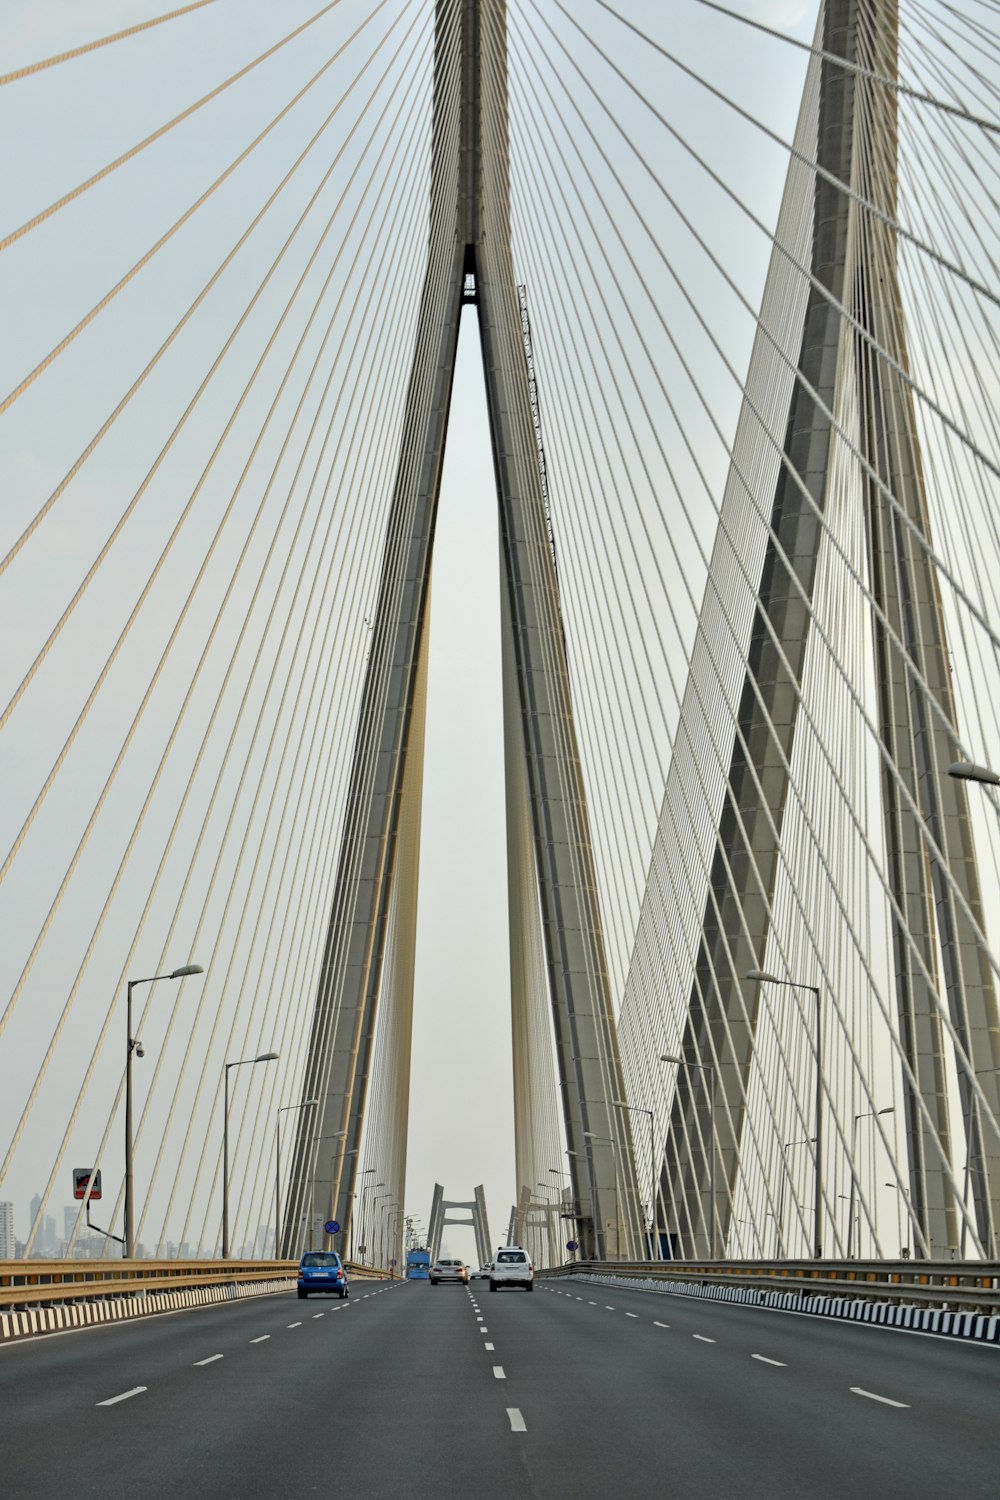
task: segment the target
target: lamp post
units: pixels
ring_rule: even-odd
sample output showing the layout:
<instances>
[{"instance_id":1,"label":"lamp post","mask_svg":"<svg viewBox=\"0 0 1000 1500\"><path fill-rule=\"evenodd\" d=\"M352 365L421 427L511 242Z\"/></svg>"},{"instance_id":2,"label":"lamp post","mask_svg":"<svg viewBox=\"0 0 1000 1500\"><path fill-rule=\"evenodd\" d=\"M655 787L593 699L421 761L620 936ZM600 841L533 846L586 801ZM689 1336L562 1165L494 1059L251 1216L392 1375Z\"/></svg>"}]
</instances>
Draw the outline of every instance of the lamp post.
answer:
<instances>
[{"instance_id":1,"label":"lamp post","mask_svg":"<svg viewBox=\"0 0 1000 1500\"><path fill-rule=\"evenodd\" d=\"M649 1120L650 1150L650 1164L649 1255L650 1259L662 1258L654 1255L654 1243L658 1244L655 1227L656 1207L656 1185L654 1123L654 1111L649 1108L630 1105L623 1101L612 1100L613 1107L623 1110L645 1114Z\"/></svg>"},{"instance_id":2,"label":"lamp post","mask_svg":"<svg viewBox=\"0 0 1000 1500\"><path fill-rule=\"evenodd\" d=\"M612 1137L602 1137L593 1132L584 1131L584 1138L593 1144L610 1146L612 1154L614 1185L615 1211L615 1241L616 1259L621 1259L620 1231L620 1207L618 1189L618 1168L616 1142Z\"/></svg>"},{"instance_id":3,"label":"lamp post","mask_svg":"<svg viewBox=\"0 0 1000 1500\"><path fill-rule=\"evenodd\" d=\"M852 1247L854 1227L854 1207L857 1184L857 1175L855 1165L856 1136L858 1124L861 1119L869 1119L894 1113L894 1106L889 1106L882 1109L854 1115L852 1126L851 1153L851 1180L849 1197L847 1259L852 1258ZM859 1216L857 1255L860 1259L860 1218Z\"/></svg>"},{"instance_id":4,"label":"lamp post","mask_svg":"<svg viewBox=\"0 0 1000 1500\"><path fill-rule=\"evenodd\" d=\"M272 1051L250 1058L224 1063L224 1136L222 1258L228 1258L229 1247L228 1142L228 1123L229 1073L232 1068L277 1060L280 1054Z\"/></svg>"},{"instance_id":5,"label":"lamp post","mask_svg":"<svg viewBox=\"0 0 1000 1500\"><path fill-rule=\"evenodd\" d=\"M124 1209L125 1221L124 1258L131 1259L134 1255L134 1172L132 1106L132 1065L133 1053L144 1056L141 1044L132 1034L132 992L139 985L151 984L161 979L177 980L204 972L198 964L187 964L168 973L127 981L127 1040L125 1098L125 1196Z\"/></svg>"},{"instance_id":6,"label":"lamp post","mask_svg":"<svg viewBox=\"0 0 1000 1500\"><path fill-rule=\"evenodd\" d=\"M906 1205L908 1225L907 1230L908 1236L914 1222L909 1189L902 1187L897 1182L886 1182L885 1186L894 1190L903 1195ZM910 1259L910 1252L907 1247L903 1254L903 1247L901 1247L901 1259Z\"/></svg>"},{"instance_id":7,"label":"lamp post","mask_svg":"<svg viewBox=\"0 0 1000 1500\"><path fill-rule=\"evenodd\" d=\"M539 1180L535 1186L544 1192L553 1191L557 1194L557 1202L550 1202L546 1197L542 1202L546 1210L546 1236L548 1240L548 1248L549 1264L554 1265L558 1263L557 1256L561 1259L559 1234L560 1225L559 1216L559 1196L562 1190L555 1185Z\"/></svg>"},{"instance_id":8,"label":"lamp post","mask_svg":"<svg viewBox=\"0 0 1000 1500\"><path fill-rule=\"evenodd\" d=\"M815 1137L816 1151L814 1229L814 1255L817 1260L822 1259L822 1156L823 1148L822 1125L822 1032L821 993L819 987L781 978L764 971L753 969L746 973L747 979L810 992L815 997L816 1007L815 1047L816 1071L815 1100Z\"/></svg>"},{"instance_id":9,"label":"lamp post","mask_svg":"<svg viewBox=\"0 0 1000 1500\"><path fill-rule=\"evenodd\" d=\"M275 1190L275 1259L279 1257L281 1242L280 1173L280 1117L281 1113L314 1107L318 1105L319 1099L313 1098L300 1103L279 1107L276 1116L276 1167Z\"/></svg>"},{"instance_id":10,"label":"lamp post","mask_svg":"<svg viewBox=\"0 0 1000 1500\"><path fill-rule=\"evenodd\" d=\"M777 1226L778 1240L782 1255L784 1255L784 1223L783 1219L785 1182L789 1172L787 1157L787 1152L790 1148L815 1142L815 1138L803 1138L782 1144L783 1160L783 1170L780 1181Z\"/></svg>"},{"instance_id":11,"label":"lamp post","mask_svg":"<svg viewBox=\"0 0 1000 1500\"><path fill-rule=\"evenodd\" d=\"M693 1067L709 1076L710 1106L710 1256L715 1260L717 1252L716 1174L715 1084L715 1064L705 1064L675 1055L661 1055L660 1061L680 1066Z\"/></svg>"},{"instance_id":12,"label":"lamp post","mask_svg":"<svg viewBox=\"0 0 1000 1500\"><path fill-rule=\"evenodd\" d=\"M564 1199L562 1195L565 1188L560 1183L560 1205L564 1204L571 1212L565 1216L560 1212L560 1225L566 1216L571 1226L570 1237L576 1243L576 1220L574 1216L576 1204L572 1196L572 1189L573 1181L571 1173L563 1169L550 1167L546 1170L551 1174L567 1179L569 1186L569 1197ZM577 1250L569 1252L574 1262L577 1258ZM563 1247L560 1239L559 1251L561 1261Z\"/></svg>"},{"instance_id":13,"label":"lamp post","mask_svg":"<svg viewBox=\"0 0 1000 1500\"><path fill-rule=\"evenodd\" d=\"M330 1206L322 1220L324 1224L329 1219L334 1219L335 1205L333 1201L335 1165L339 1157L342 1161L342 1145L340 1151L332 1154L330 1158ZM343 1130L319 1135L314 1135L312 1139L314 1143L337 1140L343 1141L347 1135L347 1131ZM320 1217L316 1210L316 1178L314 1172L313 1181L313 1190L311 1211L313 1220L314 1232L317 1221ZM333 1235L327 1235L324 1229L324 1249L330 1252L334 1247Z\"/></svg>"},{"instance_id":14,"label":"lamp post","mask_svg":"<svg viewBox=\"0 0 1000 1500\"><path fill-rule=\"evenodd\" d=\"M370 1188L384 1187L384 1183L380 1182L375 1184L364 1182L361 1189L361 1206L360 1217L361 1243L360 1247L362 1264L364 1264L367 1256L368 1250L366 1231L367 1194ZM373 1167L364 1170L362 1176L367 1177L375 1174L377 1169Z\"/></svg>"},{"instance_id":15,"label":"lamp post","mask_svg":"<svg viewBox=\"0 0 1000 1500\"><path fill-rule=\"evenodd\" d=\"M377 1231L379 1251L380 1256L384 1255L385 1224L384 1211L377 1206L384 1200L393 1201L391 1190L381 1193L376 1193L372 1198L373 1220L373 1239ZM378 1184L375 1186L384 1186L384 1184Z\"/></svg>"}]
</instances>

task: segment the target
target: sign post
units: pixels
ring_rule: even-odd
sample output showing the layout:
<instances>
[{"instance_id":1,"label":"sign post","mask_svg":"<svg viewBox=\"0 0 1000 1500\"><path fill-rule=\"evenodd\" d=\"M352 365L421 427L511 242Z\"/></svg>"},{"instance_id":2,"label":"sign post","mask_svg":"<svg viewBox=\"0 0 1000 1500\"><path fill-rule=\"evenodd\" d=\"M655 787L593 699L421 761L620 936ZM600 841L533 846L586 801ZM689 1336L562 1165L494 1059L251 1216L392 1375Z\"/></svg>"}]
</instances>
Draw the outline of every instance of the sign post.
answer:
<instances>
[{"instance_id":1,"label":"sign post","mask_svg":"<svg viewBox=\"0 0 1000 1500\"><path fill-rule=\"evenodd\" d=\"M101 1169L87 1168L72 1169L73 1187L73 1196L75 1200L85 1202L87 1228L119 1243L125 1248L125 1239L101 1228L93 1224L90 1217L90 1205L92 1201L100 1201L102 1194Z\"/></svg>"}]
</instances>

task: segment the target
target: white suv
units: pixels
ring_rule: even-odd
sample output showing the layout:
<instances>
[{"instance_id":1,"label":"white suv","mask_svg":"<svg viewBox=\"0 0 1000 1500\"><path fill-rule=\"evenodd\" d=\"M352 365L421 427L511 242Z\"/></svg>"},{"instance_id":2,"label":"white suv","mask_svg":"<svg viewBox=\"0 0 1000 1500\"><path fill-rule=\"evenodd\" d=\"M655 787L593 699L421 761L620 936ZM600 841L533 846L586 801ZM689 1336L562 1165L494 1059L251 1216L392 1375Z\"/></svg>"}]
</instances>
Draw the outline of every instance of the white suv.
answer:
<instances>
[{"instance_id":1,"label":"white suv","mask_svg":"<svg viewBox=\"0 0 1000 1500\"><path fill-rule=\"evenodd\" d=\"M519 1246L505 1246L499 1248L495 1256L490 1273L490 1292L496 1292L500 1286L519 1286L529 1292L533 1292L533 1267L525 1250Z\"/></svg>"}]
</instances>

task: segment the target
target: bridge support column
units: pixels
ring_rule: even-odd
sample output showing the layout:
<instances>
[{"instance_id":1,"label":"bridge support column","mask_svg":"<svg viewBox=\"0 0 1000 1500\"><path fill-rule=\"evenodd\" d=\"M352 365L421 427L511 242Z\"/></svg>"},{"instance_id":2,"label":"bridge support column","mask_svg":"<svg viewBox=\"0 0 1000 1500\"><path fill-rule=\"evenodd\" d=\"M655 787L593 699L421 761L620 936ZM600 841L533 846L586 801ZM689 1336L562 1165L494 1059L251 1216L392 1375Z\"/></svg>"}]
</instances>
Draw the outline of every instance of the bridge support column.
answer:
<instances>
[{"instance_id":1,"label":"bridge support column","mask_svg":"<svg viewBox=\"0 0 1000 1500\"><path fill-rule=\"evenodd\" d=\"M627 1256L641 1244L641 1220L630 1135L612 1101L623 1092L556 578L538 462L510 240L505 4L503 0L437 0L435 86L428 263L355 752L336 882L303 1093L322 1100L316 1125L299 1123L288 1225L294 1226L321 1189L313 1136L343 1135L348 1179L334 1183L329 1197L342 1221L349 1215L355 1187L368 1075L394 879L398 876L400 806L414 728L415 683L425 633L432 547L460 315L464 302L477 305L499 507L503 580L520 736L515 753L523 757L537 884L521 909L541 928L565 1126L580 1220L579 1236L588 1254Z\"/></svg>"},{"instance_id":2,"label":"bridge support column","mask_svg":"<svg viewBox=\"0 0 1000 1500\"><path fill-rule=\"evenodd\" d=\"M1000 1034L992 974L927 834L937 845L973 919L982 926L982 907L964 787L948 779L945 768L958 756L943 612L933 565L906 527L899 511L929 540L929 521L911 389L890 362L908 367L894 234L878 215L896 216L896 97L876 80L897 74L898 20L896 0L825 0L816 159L811 289L766 550L681 1051L684 1058L716 1068L721 1238L728 1238L758 1016L758 991L743 988L746 971L765 967L786 802L821 535L837 442L827 412L857 411L865 497L871 591L903 649L877 618L873 624L880 733L886 753L882 781L888 883L901 914L893 923L898 1018L903 1051L917 1081L907 1088L910 1189L918 1254L945 1254L958 1243L955 1195L945 1174L952 1155L943 1036L937 997L940 967L952 1023L994 1112L1000 1112ZM696 1069L679 1069L660 1186L684 1255L704 1256L710 1238L706 1201L711 1155L711 1110ZM1000 1165L996 1144L981 1132L968 1077L958 1068L980 1243L995 1254ZM935 713L913 671L923 674L940 712ZM855 333L834 303L845 306L861 330ZM871 472L895 498L891 506Z\"/></svg>"}]
</instances>

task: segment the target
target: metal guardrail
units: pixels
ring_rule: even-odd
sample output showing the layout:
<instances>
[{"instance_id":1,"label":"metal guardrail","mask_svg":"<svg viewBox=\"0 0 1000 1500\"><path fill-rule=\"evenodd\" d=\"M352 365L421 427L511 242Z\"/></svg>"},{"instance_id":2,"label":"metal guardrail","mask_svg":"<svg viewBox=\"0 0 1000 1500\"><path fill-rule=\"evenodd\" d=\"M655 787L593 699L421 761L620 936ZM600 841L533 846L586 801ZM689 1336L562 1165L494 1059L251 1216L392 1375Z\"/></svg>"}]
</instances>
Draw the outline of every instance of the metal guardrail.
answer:
<instances>
[{"instance_id":1,"label":"metal guardrail","mask_svg":"<svg viewBox=\"0 0 1000 1500\"><path fill-rule=\"evenodd\" d=\"M144 1260L140 1261L106 1260L23 1260L0 1261L0 1310L104 1298L141 1295L147 1292L176 1291L246 1282L287 1282L296 1272L298 1260ZM346 1262L349 1273L360 1278L390 1279L395 1274L389 1270Z\"/></svg>"},{"instance_id":2,"label":"metal guardrail","mask_svg":"<svg viewBox=\"0 0 1000 1500\"><path fill-rule=\"evenodd\" d=\"M781 1261L771 1262L678 1262L573 1262L538 1272L544 1276L563 1276L584 1273L612 1275L630 1279L693 1282L701 1285L797 1293L896 1303L909 1303L981 1311L1000 1311L1000 1262L904 1261Z\"/></svg>"}]
</instances>

